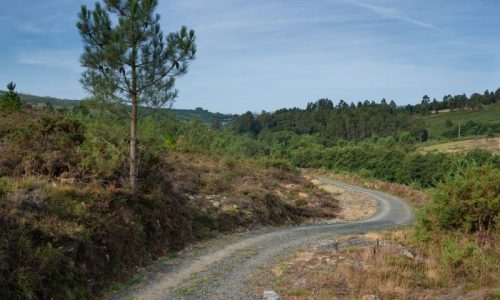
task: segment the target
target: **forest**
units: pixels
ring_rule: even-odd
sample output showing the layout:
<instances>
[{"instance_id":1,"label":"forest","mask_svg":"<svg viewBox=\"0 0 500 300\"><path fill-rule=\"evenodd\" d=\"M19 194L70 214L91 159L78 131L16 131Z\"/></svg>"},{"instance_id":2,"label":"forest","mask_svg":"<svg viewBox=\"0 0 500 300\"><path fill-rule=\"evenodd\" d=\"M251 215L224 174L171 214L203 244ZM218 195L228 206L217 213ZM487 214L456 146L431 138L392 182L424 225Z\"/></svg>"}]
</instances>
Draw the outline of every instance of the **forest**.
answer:
<instances>
[{"instance_id":1,"label":"forest","mask_svg":"<svg viewBox=\"0 0 500 300\"><path fill-rule=\"evenodd\" d=\"M404 131L421 143L428 139L428 129L424 117L433 114L438 114L440 110L461 111L465 110L476 111L486 106L500 103L500 88L494 93L487 90L483 94L475 93L468 97L464 94L453 96L449 95L444 97L442 101L429 101L429 96L424 96L421 104L413 105L398 106L392 100L388 103L384 98L378 103L367 100L356 104L352 102L349 104L341 99L335 106L332 100L322 99L308 104L306 109L295 108L291 109L280 109L273 113L262 112L256 117L250 112L236 118L232 125L236 132L257 135L262 131L276 132L281 131L289 131L301 135L305 134L316 135L322 139L322 143L327 146L337 140L355 141L367 138L377 137L396 136ZM464 127L464 135L499 134L498 124L484 124L471 122ZM450 127L450 131L441 135L446 138L453 138L453 131Z\"/></svg>"}]
</instances>

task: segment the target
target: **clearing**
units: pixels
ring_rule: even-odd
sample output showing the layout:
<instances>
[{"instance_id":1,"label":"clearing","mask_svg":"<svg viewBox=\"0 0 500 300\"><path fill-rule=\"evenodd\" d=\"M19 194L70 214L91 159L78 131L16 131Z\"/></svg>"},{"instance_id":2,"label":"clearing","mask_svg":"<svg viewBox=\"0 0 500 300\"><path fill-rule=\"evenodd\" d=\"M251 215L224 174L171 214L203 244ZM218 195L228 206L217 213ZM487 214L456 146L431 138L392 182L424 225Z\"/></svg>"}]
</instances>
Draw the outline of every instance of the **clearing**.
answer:
<instances>
[{"instance_id":1,"label":"clearing","mask_svg":"<svg viewBox=\"0 0 500 300\"><path fill-rule=\"evenodd\" d=\"M474 148L478 148L482 149L487 150L493 153L500 153L500 137L493 138L482 138L462 140L449 142L438 144L433 145L425 146L420 149L423 153L434 151L451 153L465 151L470 150Z\"/></svg>"}]
</instances>

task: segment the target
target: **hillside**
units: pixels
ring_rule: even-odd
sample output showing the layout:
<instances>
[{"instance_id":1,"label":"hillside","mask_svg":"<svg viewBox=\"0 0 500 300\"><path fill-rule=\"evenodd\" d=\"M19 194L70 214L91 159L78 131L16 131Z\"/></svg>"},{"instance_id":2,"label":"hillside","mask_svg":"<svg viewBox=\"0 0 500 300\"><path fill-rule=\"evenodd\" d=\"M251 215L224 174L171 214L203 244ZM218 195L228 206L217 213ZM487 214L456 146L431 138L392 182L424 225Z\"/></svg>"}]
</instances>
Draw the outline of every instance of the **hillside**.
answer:
<instances>
[{"instance_id":1,"label":"hillside","mask_svg":"<svg viewBox=\"0 0 500 300\"><path fill-rule=\"evenodd\" d=\"M33 105L44 105L47 103L51 103L53 107L58 108L64 107L69 108L75 107L81 101L77 100L61 99L53 97L45 96L39 96L27 94L19 93L18 94L21 98L22 103L27 103ZM0 95L4 94L6 92L0 90Z\"/></svg>"},{"instance_id":2,"label":"hillside","mask_svg":"<svg viewBox=\"0 0 500 300\"><path fill-rule=\"evenodd\" d=\"M422 118L400 110L393 104L368 103L358 108L345 105L338 107L327 101L310 104L308 110L284 110L274 113L263 113L256 117L250 112L237 117L234 124L225 130L215 130L200 122L183 122L161 113L140 118L141 139L139 157L139 196L130 192L127 176L129 168L129 120L93 109L57 110L18 107L17 111L0 110L0 255L0 295L0 299L83 299L100 297L109 287L136 280L136 274L164 255L177 258L176 251L192 243L226 233L273 225L279 226L298 225L304 222L324 222L345 214L337 194L328 194L301 175L300 169L322 169L390 182L401 192L406 184L422 190L441 188L443 192L472 190L476 197L463 207L459 200L450 209L460 212L457 219L430 228L470 229L497 232L497 225L467 210L480 202L480 212L498 216L498 200L492 207L481 204L498 196L499 154L481 151L457 152L419 152L419 131ZM427 251L424 242L418 246L425 253L438 253L425 265L446 271L441 282L451 282L445 288L453 290L465 279L482 288L491 288L496 264L487 262L490 270L477 264L484 257L499 257L489 248L480 246L470 251L469 241L475 241L475 235L467 235L466 245L451 244L442 237L456 238L452 232L432 232L425 233L432 241L445 243ZM462 266L448 263L449 251L479 254L465 259L468 277L463 277ZM192 116L206 119L217 115L199 108L179 111L187 120ZM321 236L293 228L291 232L305 235L283 238L292 243ZM441 186L451 174L466 174L448 187ZM284 245L278 239L271 244L259 243L271 252ZM410 264L412 275L421 276L420 267ZM424 224L450 220L437 215ZM180 285L179 294L187 295L191 292ZM247 252L239 252L247 259L254 257ZM396 127L401 121L409 121L405 126ZM440 288L444 285L439 282L430 289ZM426 211L439 214L429 205ZM462 199L454 195L442 199ZM385 138L373 137L377 132ZM219 278L210 274L207 278Z\"/></svg>"},{"instance_id":3,"label":"hillside","mask_svg":"<svg viewBox=\"0 0 500 300\"><path fill-rule=\"evenodd\" d=\"M228 122L233 118L233 115L217 113L213 113L201 108L193 109L168 109L175 114L178 119L182 121L186 121L192 119L198 119L206 124L211 124L213 117L218 117L223 125ZM78 100L61 99L47 96L40 96L32 95L28 94L18 93L21 98L21 102L33 105L44 105L50 103L55 109L62 108L66 108L70 109L78 105L82 101ZM0 91L0 96L6 91Z\"/></svg>"},{"instance_id":4,"label":"hillside","mask_svg":"<svg viewBox=\"0 0 500 300\"><path fill-rule=\"evenodd\" d=\"M463 125L470 121L481 123L491 124L500 123L500 104L491 104L493 105L484 106L478 110L465 110L449 112L442 112L425 118L425 123L430 135L430 139L443 139L442 134L451 129L446 124L450 119L452 127L458 126L459 124Z\"/></svg>"}]
</instances>

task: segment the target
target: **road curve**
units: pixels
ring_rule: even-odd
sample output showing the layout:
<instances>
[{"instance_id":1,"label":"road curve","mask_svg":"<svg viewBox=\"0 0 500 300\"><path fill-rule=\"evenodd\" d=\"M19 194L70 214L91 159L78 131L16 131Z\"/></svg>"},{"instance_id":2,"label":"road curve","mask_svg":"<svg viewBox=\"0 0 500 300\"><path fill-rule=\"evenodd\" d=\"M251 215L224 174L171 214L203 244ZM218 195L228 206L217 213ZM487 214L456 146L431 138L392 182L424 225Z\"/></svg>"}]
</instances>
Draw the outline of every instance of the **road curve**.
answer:
<instances>
[{"instance_id":1,"label":"road curve","mask_svg":"<svg viewBox=\"0 0 500 300\"><path fill-rule=\"evenodd\" d=\"M292 254L299 249L306 247L312 242L325 238L330 238L335 235L342 235L387 229L402 225L410 224L413 220L413 216L411 208L399 198L382 192L371 190L322 177L317 177L322 183L336 186L373 197L378 203L378 208L376 213L368 219L352 222L317 225L307 225L292 227L261 230L231 237L202 251L204 254L192 254L180 259L174 264L168 264L151 273L145 281L109 298L113 300L118 299L256 299L261 299L262 295L256 295L248 283L249 279L260 270L279 259Z\"/></svg>"}]
</instances>

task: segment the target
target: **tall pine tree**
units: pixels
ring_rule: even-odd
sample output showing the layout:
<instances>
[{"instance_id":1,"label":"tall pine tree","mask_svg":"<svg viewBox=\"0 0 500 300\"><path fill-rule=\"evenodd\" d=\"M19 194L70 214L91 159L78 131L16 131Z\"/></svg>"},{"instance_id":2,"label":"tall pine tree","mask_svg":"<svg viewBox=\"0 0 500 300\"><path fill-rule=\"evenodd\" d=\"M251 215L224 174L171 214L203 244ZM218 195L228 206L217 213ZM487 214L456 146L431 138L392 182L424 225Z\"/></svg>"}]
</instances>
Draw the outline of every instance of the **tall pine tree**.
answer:
<instances>
[{"instance_id":1,"label":"tall pine tree","mask_svg":"<svg viewBox=\"0 0 500 300\"><path fill-rule=\"evenodd\" d=\"M84 45L84 51L81 57L82 66L86 68L82 76L81 82L86 90L92 93L97 100L109 103L116 103L125 104L129 109L131 122L130 141L130 186L133 193L137 192L137 176L138 172L137 157L137 127L138 111L140 107L162 107L177 96L177 92L174 88L175 78L186 73L188 68L188 63L196 56L195 32L183 26L179 32L170 33L166 38L160 28L160 16L154 13L158 5L158 0L104 0L104 6L97 2L93 11L82 6L77 26L82 37Z\"/></svg>"}]
</instances>

